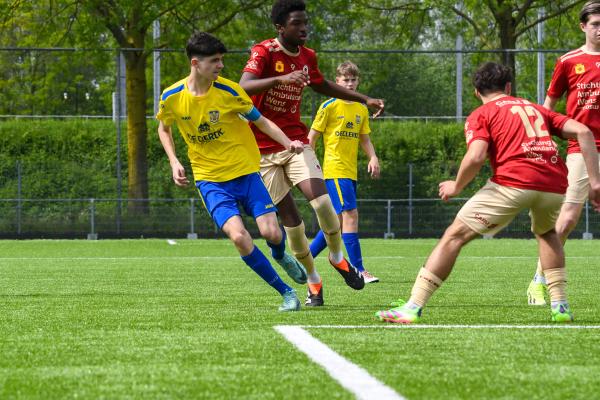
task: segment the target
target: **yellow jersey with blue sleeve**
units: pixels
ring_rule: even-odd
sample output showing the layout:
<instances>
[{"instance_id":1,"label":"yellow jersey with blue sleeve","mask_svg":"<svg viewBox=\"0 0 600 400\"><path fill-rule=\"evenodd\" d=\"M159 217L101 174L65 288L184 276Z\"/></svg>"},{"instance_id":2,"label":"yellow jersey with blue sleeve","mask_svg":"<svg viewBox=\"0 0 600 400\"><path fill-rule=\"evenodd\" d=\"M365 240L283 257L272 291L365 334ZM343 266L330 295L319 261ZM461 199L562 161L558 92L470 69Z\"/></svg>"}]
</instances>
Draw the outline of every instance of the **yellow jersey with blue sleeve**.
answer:
<instances>
[{"instance_id":1,"label":"yellow jersey with blue sleeve","mask_svg":"<svg viewBox=\"0 0 600 400\"><path fill-rule=\"evenodd\" d=\"M323 171L325 179L346 178L357 180L357 160L360 135L370 134L369 117L368 109L364 104L332 98L322 103L311 128L322 133L324 144L324 156Z\"/></svg>"},{"instance_id":2,"label":"yellow jersey with blue sleeve","mask_svg":"<svg viewBox=\"0 0 600 400\"><path fill-rule=\"evenodd\" d=\"M224 182L245 175L259 171L260 153L253 133L248 125L248 121L255 121L261 116L244 90L237 83L218 76L204 96L194 96L189 90L186 78L165 89L161 96L159 109L156 118L168 126L176 124L188 147L188 154L196 182L202 180L216 182Z\"/></svg>"}]
</instances>

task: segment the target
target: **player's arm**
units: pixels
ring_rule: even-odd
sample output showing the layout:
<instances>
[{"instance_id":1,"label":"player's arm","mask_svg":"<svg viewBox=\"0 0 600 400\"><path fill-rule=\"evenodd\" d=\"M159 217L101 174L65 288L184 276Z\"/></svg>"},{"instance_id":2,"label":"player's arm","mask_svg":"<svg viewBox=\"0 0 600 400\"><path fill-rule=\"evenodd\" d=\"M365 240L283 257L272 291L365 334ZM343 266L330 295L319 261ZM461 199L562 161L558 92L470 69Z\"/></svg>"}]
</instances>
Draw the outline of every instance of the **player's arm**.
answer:
<instances>
[{"instance_id":1,"label":"player's arm","mask_svg":"<svg viewBox=\"0 0 600 400\"><path fill-rule=\"evenodd\" d=\"M369 108L377 110L372 116L375 118L383 113L384 109L384 99L375 99L360 93L345 88L329 80L325 79L321 84L312 84L311 88L317 92L326 96L351 101L360 102L366 104Z\"/></svg>"},{"instance_id":2,"label":"player's arm","mask_svg":"<svg viewBox=\"0 0 600 400\"><path fill-rule=\"evenodd\" d=\"M297 70L286 75L263 78L260 78L256 75L250 72L243 72L242 76L239 82L240 85L246 92L249 96L259 94L279 84L302 86L306 86L310 84L309 76L301 70Z\"/></svg>"},{"instance_id":3,"label":"player's arm","mask_svg":"<svg viewBox=\"0 0 600 400\"><path fill-rule=\"evenodd\" d=\"M545 108L550 110L555 111L556 106L557 102L558 104L559 98L552 97L550 96L546 96L543 106Z\"/></svg>"},{"instance_id":4,"label":"player's arm","mask_svg":"<svg viewBox=\"0 0 600 400\"><path fill-rule=\"evenodd\" d=\"M367 156L369 160L367 168L371 178L379 178L380 174L380 168L379 161L377 156L373 145L368 134L360 134L360 143L361 147Z\"/></svg>"},{"instance_id":5,"label":"player's arm","mask_svg":"<svg viewBox=\"0 0 600 400\"><path fill-rule=\"evenodd\" d=\"M308 138L310 146L315 150L317 141L321 135L321 132L318 131L313 128L311 128L308 135Z\"/></svg>"},{"instance_id":6,"label":"player's arm","mask_svg":"<svg viewBox=\"0 0 600 400\"><path fill-rule=\"evenodd\" d=\"M589 179L590 191L590 200L594 208L600 212L600 177L598 153L595 142L593 133L587 126L569 118L562 128L562 134L564 138L577 139L584 159Z\"/></svg>"},{"instance_id":7,"label":"player's arm","mask_svg":"<svg viewBox=\"0 0 600 400\"><path fill-rule=\"evenodd\" d=\"M164 149L168 157L172 170L172 176L176 185L181 187L186 186L189 182L186 176L184 168L176 156L175 147L173 140L171 127L164 124L163 121L159 121L158 132L159 138Z\"/></svg>"},{"instance_id":8,"label":"player's arm","mask_svg":"<svg viewBox=\"0 0 600 400\"><path fill-rule=\"evenodd\" d=\"M459 168L456 179L453 181L444 181L439 184L439 196L444 201L448 201L449 198L457 196L476 176L485 162L487 157L488 147L488 141L475 139L471 142Z\"/></svg>"},{"instance_id":9,"label":"player's arm","mask_svg":"<svg viewBox=\"0 0 600 400\"><path fill-rule=\"evenodd\" d=\"M289 151L298 154L304 151L304 145L301 141L297 140L291 141L279 127L274 123L270 120L261 115L258 119L252 121L261 131L280 144L285 147Z\"/></svg>"}]
</instances>

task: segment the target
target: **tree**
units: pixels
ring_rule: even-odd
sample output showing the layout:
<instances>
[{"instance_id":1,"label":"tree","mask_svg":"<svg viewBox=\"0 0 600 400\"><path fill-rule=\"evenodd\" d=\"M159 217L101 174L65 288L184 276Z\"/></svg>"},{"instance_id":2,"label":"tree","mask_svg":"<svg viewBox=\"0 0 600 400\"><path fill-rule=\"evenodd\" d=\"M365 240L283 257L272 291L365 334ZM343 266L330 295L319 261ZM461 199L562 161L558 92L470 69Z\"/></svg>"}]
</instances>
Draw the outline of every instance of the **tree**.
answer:
<instances>
[{"instance_id":1,"label":"tree","mask_svg":"<svg viewBox=\"0 0 600 400\"><path fill-rule=\"evenodd\" d=\"M197 28L210 32L214 32L228 23L239 13L255 8L263 4L266 0L243 0L218 2L210 1L194 1L174 0L159 2L148 0L80 0L80 4L89 15L97 18L111 34L124 54L126 70L128 161L128 198L133 199L148 199L147 130L146 118L147 84L146 72L148 55L152 54L152 46L148 46L149 32L154 21L164 16L179 20L180 25ZM129 208L134 211L146 209L143 205L132 202Z\"/></svg>"}]
</instances>

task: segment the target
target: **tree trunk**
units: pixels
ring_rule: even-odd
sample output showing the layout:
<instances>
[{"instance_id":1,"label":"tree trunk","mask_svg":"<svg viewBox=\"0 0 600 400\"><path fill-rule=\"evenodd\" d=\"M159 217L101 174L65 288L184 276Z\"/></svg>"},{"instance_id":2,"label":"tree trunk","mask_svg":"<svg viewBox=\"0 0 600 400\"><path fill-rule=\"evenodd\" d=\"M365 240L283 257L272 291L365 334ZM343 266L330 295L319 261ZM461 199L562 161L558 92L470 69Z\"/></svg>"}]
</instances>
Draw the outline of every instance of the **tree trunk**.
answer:
<instances>
[{"instance_id":1,"label":"tree trunk","mask_svg":"<svg viewBox=\"0 0 600 400\"><path fill-rule=\"evenodd\" d=\"M125 53L126 64L127 116L128 156L128 199L147 199L149 194L148 183L147 144L146 103L146 92L147 84L145 72L146 68L146 57L142 52L133 51ZM148 206L147 202L130 201L128 208L133 213L147 212Z\"/></svg>"},{"instance_id":2,"label":"tree trunk","mask_svg":"<svg viewBox=\"0 0 600 400\"><path fill-rule=\"evenodd\" d=\"M498 16L499 31L501 47L503 49L510 49L512 50L516 48L516 22L512 15L512 10L507 7L499 13ZM501 54L501 63L511 68L513 75L511 95L515 96L517 92L516 73L516 64L515 53L511 51L506 51Z\"/></svg>"}]
</instances>

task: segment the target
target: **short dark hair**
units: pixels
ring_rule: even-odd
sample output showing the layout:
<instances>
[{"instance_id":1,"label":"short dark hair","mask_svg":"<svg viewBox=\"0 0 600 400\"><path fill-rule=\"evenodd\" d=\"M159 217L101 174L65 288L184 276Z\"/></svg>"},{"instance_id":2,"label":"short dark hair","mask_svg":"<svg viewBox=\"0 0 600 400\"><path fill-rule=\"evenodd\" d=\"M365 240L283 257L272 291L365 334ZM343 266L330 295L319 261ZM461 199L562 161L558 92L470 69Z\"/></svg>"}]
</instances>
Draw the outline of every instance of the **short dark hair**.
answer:
<instances>
[{"instance_id":1,"label":"short dark hair","mask_svg":"<svg viewBox=\"0 0 600 400\"><path fill-rule=\"evenodd\" d=\"M590 15L595 14L600 14L600 1L596 0L594 1L588 1L582 8L579 15L580 22L585 24L588 20Z\"/></svg>"},{"instance_id":2,"label":"short dark hair","mask_svg":"<svg viewBox=\"0 0 600 400\"><path fill-rule=\"evenodd\" d=\"M195 32L190 37L186 45L186 53L189 59L195 56L199 56L203 57L210 56L217 54L223 54L227 52L225 45L216 37L206 32Z\"/></svg>"},{"instance_id":3,"label":"short dark hair","mask_svg":"<svg viewBox=\"0 0 600 400\"><path fill-rule=\"evenodd\" d=\"M271 15L271 19L273 24L284 25L290 13L296 11L306 11L306 3L302 0L279 0L272 5Z\"/></svg>"},{"instance_id":4,"label":"short dark hair","mask_svg":"<svg viewBox=\"0 0 600 400\"><path fill-rule=\"evenodd\" d=\"M507 83L512 81L513 76L510 68L501 64L493 62L486 62L477 69L473 76L473 84L478 91L480 93L484 95L488 93L500 90L504 90Z\"/></svg>"}]
</instances>

